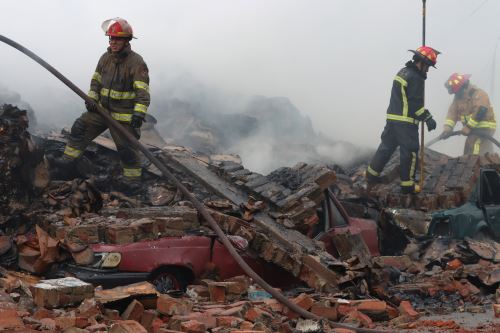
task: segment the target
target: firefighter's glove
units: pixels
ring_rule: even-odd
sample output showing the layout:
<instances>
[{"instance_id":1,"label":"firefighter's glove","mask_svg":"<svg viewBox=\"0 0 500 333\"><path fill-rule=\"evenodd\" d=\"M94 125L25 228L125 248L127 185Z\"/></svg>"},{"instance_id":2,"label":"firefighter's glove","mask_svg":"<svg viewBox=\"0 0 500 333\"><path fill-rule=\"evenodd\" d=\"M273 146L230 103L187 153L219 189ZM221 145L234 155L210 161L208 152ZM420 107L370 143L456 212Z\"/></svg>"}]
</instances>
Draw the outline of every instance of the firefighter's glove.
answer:
<instances>
[{"instance_id":1,"label":"firefighter's glove","mask_svg":"<svg viewBox=\"0 0 500 333\"><path fill-rule=\"evenodd\" d=\"M479 109L476 114L475 119L477 121L481 121L486 117L488 110L488 108L484 106L480 106Z\"/></svg>"},{"instance_id":2,"label":"firefighter's glove","mask_svg":"<svg viewBox=\"0 0 500 333\"><path fill-rule=\"evenodd\" d=\"M137 129L141 127L143 122L144 122L144 118L137 115L132 115L130 126L133 128Z\"/></svg>"},{"instance_id":3,"label":"firefighter's glove","mask_svg":"<svg viewBox=\"0 0 500 333\"><path fill-rule=\"evenodd\" d=\"M432 131L432 130L436 129L437 125L436 121L431 117L425 120L425 121L428 131Z\"/></svg>"},{"instance_id":4,"label":"firefighter's glove","mask_svg":"<svg viewBox=\"0 0 500 333\"><path fill-rule=\"evenodd\" d=\"M85 105L88 112L91 112L96 113L97 111L97 105L94 101L94 103L85 102Z\"/></svg>"}]
</instances>

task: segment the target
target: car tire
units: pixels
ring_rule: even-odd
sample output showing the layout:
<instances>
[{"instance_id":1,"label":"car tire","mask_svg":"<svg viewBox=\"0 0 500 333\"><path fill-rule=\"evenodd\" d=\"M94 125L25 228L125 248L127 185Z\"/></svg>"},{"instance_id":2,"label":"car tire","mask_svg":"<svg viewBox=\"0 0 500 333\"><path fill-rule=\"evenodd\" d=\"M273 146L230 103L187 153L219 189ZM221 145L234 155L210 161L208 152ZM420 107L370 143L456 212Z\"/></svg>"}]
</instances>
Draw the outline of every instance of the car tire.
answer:
<instances>
[{"instance_id":1,"label":"car tire","mask_svg":"<svg viewBox=\"0 0 500 333\"><path fill-rule=\"evenodd\" d=\"M187 274L183 274L179 269L170 267L161 269L154 273L150 281L154 286L157 291L164 294L170 291L179 290L185 290L189 282L189 278Z\"/></svg>"}]
</instances>

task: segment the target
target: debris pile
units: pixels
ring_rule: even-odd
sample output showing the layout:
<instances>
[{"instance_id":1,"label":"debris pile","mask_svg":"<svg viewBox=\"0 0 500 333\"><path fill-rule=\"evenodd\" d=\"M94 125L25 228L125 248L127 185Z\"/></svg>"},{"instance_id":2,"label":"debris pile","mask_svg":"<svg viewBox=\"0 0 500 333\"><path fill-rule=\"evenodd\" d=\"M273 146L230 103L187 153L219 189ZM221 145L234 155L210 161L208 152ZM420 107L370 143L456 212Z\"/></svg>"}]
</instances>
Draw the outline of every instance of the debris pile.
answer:
<instances>
[{"instance_id":1,"label":"debris pile","mask_svg":"<svg viewBox=\"0 0 500 333\"><path fill-rule=\"evenodd\" d=\"M0 212L4 215L8 215L16 212L16 210L26 196L32 196L36 190L42 189L47 185L49 181L47 165L44 159L43 152L36 145L27 129L29 124L27 112L9 104L4 104L0 109L0 173L2 176L0 180Z\"/></svg>"},{"instance_id":2,"label":"debris pile","mask_svg":"<svg viewBox=\"0 0 500 333\"><path fill-rule=\"evenodd\" d=\"M43 151L58 156L64 147L64 134L37 138L36 146L28 132L24 113L13 106L4 106L0 118L3 128L0 132L0 166L6 175L0 181L3 187L0 216L0 297L0 329L24 332L247 332L339 332L336 322L366 328L389 327L395 330L434 327L453 329L468 328L452 320L438 322L426 319L428 315L460 311L465 314L488 313L500 303L500 245L491 239L457 239L429 237L429 213L439 208L457 207L473 194L482 167L488 164L494 171L500 163L498 156L448 158L438 154L429 159L425 192L410 199L395 192L396 182L375 187L370 201L355 196L361 192L360 169L348 171L323 165L299 163L292 167L279 168L266 176L246 169L235 157L195 154L184 148L169 146L151 149L203 204L249 265L299 307L324 319L318 320L304 319L274 299L246 276L201 216L168 181L162 179L154 166L145 165L144 189L132 198L118 191L113 179L120 166L111 139L99 136L72 171L79 178L63 179L56 171L50 180ZM482 332L494 332L493 323L483 323ZM385 255L377 257L379 242Z\"/></svg>"}]
</instances>

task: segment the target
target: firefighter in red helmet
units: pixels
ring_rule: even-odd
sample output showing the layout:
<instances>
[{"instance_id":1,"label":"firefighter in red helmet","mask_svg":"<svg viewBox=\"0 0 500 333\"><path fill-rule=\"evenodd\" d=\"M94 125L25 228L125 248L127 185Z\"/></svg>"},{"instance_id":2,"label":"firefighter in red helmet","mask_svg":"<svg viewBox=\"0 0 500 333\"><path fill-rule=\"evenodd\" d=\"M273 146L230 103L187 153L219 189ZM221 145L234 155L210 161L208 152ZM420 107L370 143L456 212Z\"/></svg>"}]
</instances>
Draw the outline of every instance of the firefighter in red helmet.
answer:
<instances>
[{"instance_id":1,"label":"firefighter in red helmet","mask_svg":"<svg viewBox=\"0 0 500 333\"><path fill-rule=\"evenodd\" d=\"M470 74L453 73L445 82L445 86L449 93L454 95L453 101L449 108L442 133L440 137L445 140L452 132L458 120L462 123L462 134L467 136L464 148L464 154L482 155L493 150L493 146L490 140L481 137L475 134L481 134L491 136L495 133L496 125L495 115L488 96L486 92L474 85L470 84Z\"/></svg>"},{"instance_id":2,"label":"firefighter in red helmet","mask_svg":"<svg viewBox=\"0 0 500 333\"><path fill-rule=\"evenodd\" d=\"M124 18L116 18L104 21L101 27L109 38L109 46L107 50L100 58L92 76L88 96L96 102L86 104L87 112L83 113L74 123L62 158L68 166L83 154L89 143L108 128L104 119L96 110L96 103L105 108L115 120L119 122L132 134L138 138L140 137L140 130L150 103L148 68L142 57L131 49L130 41L134 37L131 25ZM114 128L110 127L109 129L120 157L123 171L119 184L123 187L122 190L130 193L139 189L142 170L140 153L122 138Z\"/></svg>"},{"instance_id":3,"label":"firefighter in red helmet","mask_svg":"<svg viewBox=\"0 0 500 333\"><path fill-rule=\"evenodd\" d=\"M417 168L418 153L419 147L418 125L420 121L425 121L428 131L436 129L436 123L429 111L424 108L424 83L430 66L435 66L439 52L428 46L422 46L415 50L409 50L414 53L413 60L407 62L405 66L396 75L393 81L389 107L387 111L385 127L381 136L381 142L366 171L367 182L369 187L377 183L383 182L382 171L396 149L400 147L400 169L401 191L405 194L416 194L419 190L415 182L415 175Z\"/></svg>"}]
</instances>

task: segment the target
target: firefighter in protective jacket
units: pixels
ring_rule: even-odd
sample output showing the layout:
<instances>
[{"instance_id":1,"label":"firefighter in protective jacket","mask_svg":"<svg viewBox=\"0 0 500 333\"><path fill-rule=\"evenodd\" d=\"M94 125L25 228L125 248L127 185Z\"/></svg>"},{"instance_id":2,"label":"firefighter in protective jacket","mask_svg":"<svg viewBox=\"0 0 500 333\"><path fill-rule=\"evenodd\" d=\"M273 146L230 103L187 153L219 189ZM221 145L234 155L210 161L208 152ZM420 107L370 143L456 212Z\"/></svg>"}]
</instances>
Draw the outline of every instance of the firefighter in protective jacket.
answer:
<instances>
[{"instance_id":1,"label":"firefighter in protective jacket","mask_svg":"<svg viewBox=\"0 0 500 333\"><path fill-rule=\"evenodd\" d=\"M104 118L96 112L96 102L108 110L111 116L118 121L132 134L138 138L140 137L140 128L144 120L150 101L148 68L141 56L131 50L130 41L133 37L132 28L128 22L121 18L115 18L103 22L102 27L109 39L109 46L106 53L101 56L91 80L90 90L87 95L93 99L95 103L86 103L87 112L83 113L75 122L72 127L70 137L64 152L64 159L71 161L81 156L90 142L108 128ZM138 151L129 144L111 126L109 130L118 150L123 169L123 179L130 184L138 185L141 177L141 159Z\"/></svg>"},{"instance_id":2,"label":"firefighter in protective jacket","mask_svg":"<svg viewBox=\"0 0 500 333\"><path fill-rule=\"evenodd\" d=\"M464 154L482 155L493 150L493 146L490 140L475 135L479 133L485 135L491 136L495 133L496 123L494 112L487 93L470 83L470 74L465 74L453 73L445 83L445 86L450 94L455 94L454 99L449 108L445 122L443 131L440 137L445 140L452 132L458 120L462 123L462 134L467 136L464 148Z\"/></svg>"},{"instance_id":3,"label":"firefighter in protective jacket","mask_svg":"<svg viewBox=\"0 0 500 333\"><path fill-rule=\"evenodd\" d=\"M393 82L389 106L387 110L386 124L381 137L381 142L366 172L368 186L382 182L381 173L397 147L400 147L400 183L402 192L406 194L418 193L415 182L415 174L417 167L419 144L418 127L419 121L425 121L429 131L436 129L436 123L429 111L424 108L424 83L430 66L435 66L439 52L427 46L422 46L415 51L409 50L414 53L413 60L408 62L396 75Z\"/></svg>"}]
</instances>

